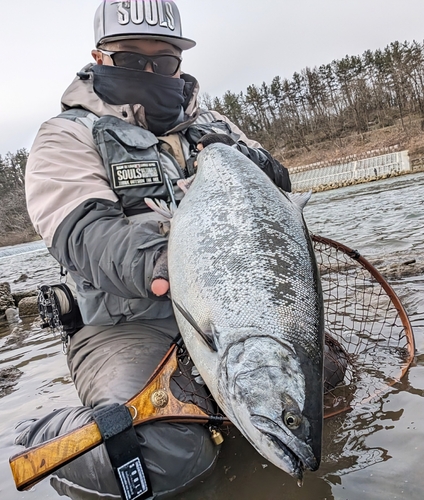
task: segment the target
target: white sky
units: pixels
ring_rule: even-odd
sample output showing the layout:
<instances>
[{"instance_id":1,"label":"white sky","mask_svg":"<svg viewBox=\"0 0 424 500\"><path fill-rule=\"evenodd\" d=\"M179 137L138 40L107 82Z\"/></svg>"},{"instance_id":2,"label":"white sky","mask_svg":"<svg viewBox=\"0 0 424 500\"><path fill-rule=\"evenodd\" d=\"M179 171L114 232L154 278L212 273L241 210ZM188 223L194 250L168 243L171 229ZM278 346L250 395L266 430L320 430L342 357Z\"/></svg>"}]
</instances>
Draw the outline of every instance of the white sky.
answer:
<instances>
[{"instance_id":1,"label":"white sky","mask_svg":"<svg viewBox=\"0 0 424 500\"><path fill-rule=\"evenodd\" d=\"M392 41L422 41L424 37L424 0L176 0L182 18L184 35L197 41L197 46L184 54L183 70L199 79L202 91L214 96L222 96L227 89L235 92L244 91L249 84L270 83L274 76L291 77L294 72L306 67L318 66L349 55L358 55L369 49L383 48ZM41 123L60 112L60 97L75 75L91 58L90 52L93 47L93 15L100 0L0 0L0 42L1 51L0 90L0 156L23 147L29 149Z\"/></svg>"}]
</instances>

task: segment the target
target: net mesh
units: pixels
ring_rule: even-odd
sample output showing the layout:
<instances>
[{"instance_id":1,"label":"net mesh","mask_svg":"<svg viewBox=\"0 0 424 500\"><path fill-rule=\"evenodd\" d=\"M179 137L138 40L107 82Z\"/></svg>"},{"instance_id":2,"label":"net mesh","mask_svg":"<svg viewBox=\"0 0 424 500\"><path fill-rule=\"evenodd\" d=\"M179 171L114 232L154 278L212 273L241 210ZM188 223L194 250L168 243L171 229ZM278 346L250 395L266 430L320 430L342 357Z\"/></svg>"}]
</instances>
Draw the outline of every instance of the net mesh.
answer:
<instances>
[{"instance_id":1,"label":"net mesh","mask_svg":"<svg viewBox=\"0 0 424 500\"><path fill-rule=\"evenodd\" d=\"M358 254L346 247L330 240L316 236L311 236L321 276L324 303L325 333L324 374L325 379L324 398L324 416L329 417L365 403L402 378L413 358L413 334L406 316L401 314L403 308L392 290L386 290L382 285L383 278ZM171 386L172 392L182 401L196 404L208 415L224 416L214 401L192 363L186 350L183 346L178 352L178 369L173 376Z\"/></svg>"},{"instance_id":2,"label":"net mesh","mask_svg":"<svg viewBox=\"0 0 424 500\"><path fill-rule=\"evenodd\" d=\"M325 375L327 379L334 375L334 371L343 372L343 380L336 386L327 385L324 400L326 417L336 414L365 403L401 379L413 359L413 334L405 313L395 294L375 269L357 253L346 247L330 240L312 236L318 265L320 270L324 301L326 341ZM329 344L334 341L343 354L333 348L329 350Z\"/></svg>"},{"instance_id":3,"label":"net mesh","mask_svg":"<svg viewBox=\"0 0 424 500\"><path fill-rule=\"evenodd\" d=\"M216 403L191 360L191 359L186 349L183 345L177 352L178 368L172 377L171 388L174 395L179 391L178 399L186 403L191 403L197 405L207 415L212 415L220 419L226 419L225 415Z\"/></svg>"}]
</instances>

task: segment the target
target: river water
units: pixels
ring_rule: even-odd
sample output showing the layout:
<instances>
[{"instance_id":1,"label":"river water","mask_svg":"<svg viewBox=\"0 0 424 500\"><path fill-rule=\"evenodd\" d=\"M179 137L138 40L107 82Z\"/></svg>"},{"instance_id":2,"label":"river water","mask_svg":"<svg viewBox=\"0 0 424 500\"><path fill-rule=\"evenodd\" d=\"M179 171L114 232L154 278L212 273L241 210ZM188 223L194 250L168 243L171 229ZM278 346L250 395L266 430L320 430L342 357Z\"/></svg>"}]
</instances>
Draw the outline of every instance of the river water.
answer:
<instances>
[{"instance_id":1,"label":"river water","mask_svg":"<svg viewBox=\"0 0 424 500\"><path fill-rule=\"evenodd\" d=\"M386 500L391 499L422 500L424 492L424 374L424 174L421 173L315 194L305 210L305 217L310 229L316 234L334 239L358 250L377 265L396 291L408 313L414 330L417 350L416 361L403 380L377 399L351 412L325 420L322 464L318 472L305 474L304 485L300 489L294 479L267 462L235 431L226 437L217 466L213 474L197 487L180 496L178 500L222 500L233 499L256 500ZM0 370L9 369L16 380L0 394L0 498L10 500L24 499L35 500L60 498L46 479L27 492L16 492L8 464L8 457L21 450L12 444L16 433L14 426L20 420L40 417L56 408L80 403L70 379L59 340L41 328L35 319L14 324L0 323ZM0 282L9 280L13 291L34 289L38 283L57 283L59 269L42 244L38 243L0 249ZM416 259L415 264L408 265L404 263Z\"/></svg>"}]
</instances>

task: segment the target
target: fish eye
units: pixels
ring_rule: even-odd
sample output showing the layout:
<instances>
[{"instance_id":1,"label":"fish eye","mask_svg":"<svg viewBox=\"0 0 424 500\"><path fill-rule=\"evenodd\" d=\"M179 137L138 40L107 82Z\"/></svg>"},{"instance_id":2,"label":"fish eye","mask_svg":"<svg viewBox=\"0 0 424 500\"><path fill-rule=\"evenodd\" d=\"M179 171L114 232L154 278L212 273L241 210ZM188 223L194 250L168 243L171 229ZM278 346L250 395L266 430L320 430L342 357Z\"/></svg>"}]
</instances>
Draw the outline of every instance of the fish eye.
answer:
<instances>
[{"instance_id":1,"label":"fish eye","mask_svg":"<svg viewBox=\"0 0 424 500\"><path fill-rule=\"evenodd\" d=\"M301 423L301 419L299 415L293 413L287 412L286 414L285 412L283 419L285 424L289 429L293 430L298 429Z\"/></svg>"}]
</instances>

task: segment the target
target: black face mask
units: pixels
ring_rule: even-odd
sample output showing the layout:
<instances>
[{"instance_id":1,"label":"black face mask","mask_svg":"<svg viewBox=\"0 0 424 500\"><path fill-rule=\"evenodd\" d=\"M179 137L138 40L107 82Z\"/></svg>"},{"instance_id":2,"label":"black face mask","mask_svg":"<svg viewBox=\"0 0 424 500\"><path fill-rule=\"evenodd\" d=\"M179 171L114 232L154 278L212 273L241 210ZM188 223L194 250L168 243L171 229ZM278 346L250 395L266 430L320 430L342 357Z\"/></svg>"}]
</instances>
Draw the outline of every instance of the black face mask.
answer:
<instances>
[{"instance_id":1,"label":"black face mask","mask_svg":"<svg viewBox=\"0 0 424 500\"><path fill-rule=\"evenodd\" d=\"M156 135L162 135L182 121L184 114L183 106L185 80L178 78L168 77L149 72L105 65L94 65L92 69L93 73L93 85L95 93L106 103L115 105L130 104L141 104L144 108L148 129Z\"/></svg>"}]
</instances>

